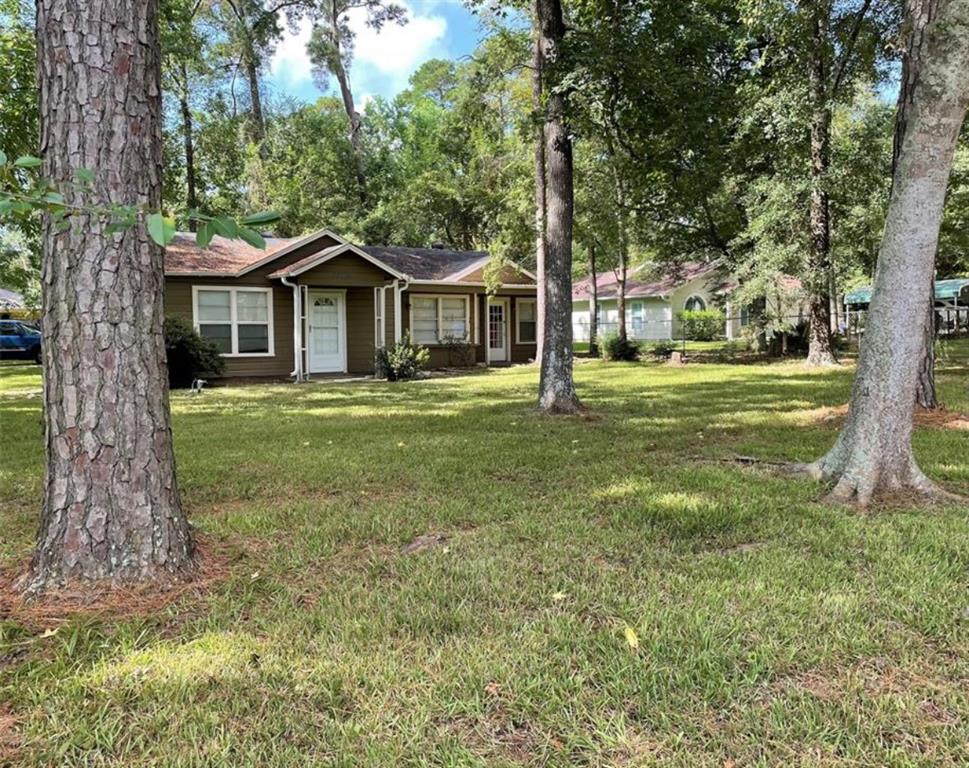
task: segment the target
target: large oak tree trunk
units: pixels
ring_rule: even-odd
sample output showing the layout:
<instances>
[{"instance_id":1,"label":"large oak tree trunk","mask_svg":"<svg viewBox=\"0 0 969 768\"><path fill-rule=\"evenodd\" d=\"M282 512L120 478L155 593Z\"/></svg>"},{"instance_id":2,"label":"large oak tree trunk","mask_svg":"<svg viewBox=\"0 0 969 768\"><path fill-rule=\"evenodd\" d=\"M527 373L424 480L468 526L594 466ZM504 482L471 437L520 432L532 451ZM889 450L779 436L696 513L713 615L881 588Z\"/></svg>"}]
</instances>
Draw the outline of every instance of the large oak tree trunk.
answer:
<instances>
[{"instance_id":1,"label":"large oak tree trunk","mask_svg":"<svg viewBox=\"0 0 969 768\"><path fill-rule=\"evenodd\" d=\"M830 165L831 113L828 90L828 29L830 17L830 3L821 1L816 9L813 27L813 58L810 82L812 94L811 155L810 240L806 285L809 297L808 337L809 347L807 362L810 366L831 365L836 362L831 326L829 279L831 274L830 203L827 187L827 178Z\"/></svg>"},{"instance_id":2,"label":"large oak tree trunk","mask_svg":"<svg viewBox=\"0 0 969 768\"><path fill-rule=\"evenodd\" d=\"M878 260L868 326L862 346L847 422L832 450L809 469L817 476L834 479L833 499L867 504L877 492L911 489L928 494L942 493L921 473L912 453L913 420L920 363L925 342L922 322L913 327L913 319L928 316L929 296L942 212L954 151L969 99L969 0L906 0L907 53L903 66L896 135L896 161L886 224Z\"/></svg>"},{"instance_id":3,"label":"large oak tree trunk","mask_svg":"<svg viewBox=\"0 0 969 768\"><path fill-rule=\"evenodd\" d=\"M580 408L573 381L573 345L571 317L573 206L573 166L572 143L565 117L565 95L558 89L547 89L545 136L546 258L541 289L544 293L544 309L539 401L540 408L547 413L576 413ZM556 62L565 33L561 0L537 0L537 17L541 39L543 62Z\"/></svg>"},{"instance_id":4,"label":"large oak tree trunk","mask_svg":"<svg viewBox=\"0 0 969 768\"><path fill-rule=\"evenodd\" d=\"M106 235L104 220L77 215L68 231L59 233L45 220L43 264L44 354L44 408L46 451L45 491L37 546L24 585L32 593L71 579L123 581L183 577L193 565L193 538L176 487L163 335L163 254L141 223L122 234ZM93 199L100 203L139 204L158 209L161 197L161 108L156 0L40 0L37 5L40 100L44 173L57 183L67 183L82 166L95 173Z\"/></svg>"}]
</instances>

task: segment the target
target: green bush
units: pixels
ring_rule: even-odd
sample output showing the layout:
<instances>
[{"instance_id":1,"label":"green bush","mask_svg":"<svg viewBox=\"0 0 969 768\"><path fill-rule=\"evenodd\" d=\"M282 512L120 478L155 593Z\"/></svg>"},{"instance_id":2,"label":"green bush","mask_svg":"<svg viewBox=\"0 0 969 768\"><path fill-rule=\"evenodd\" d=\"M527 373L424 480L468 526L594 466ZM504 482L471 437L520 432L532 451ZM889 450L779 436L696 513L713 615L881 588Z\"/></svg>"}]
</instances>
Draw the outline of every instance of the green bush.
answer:
<instances>
[{"instance_id":1,"label":"green bush","mask_svg":"<svg viewBox=\"0 0 969 768\"><path fill-rule=\"evenodd\" d=\"M665 359L670 358L673 352L680 348L680 346L677 342L669 340L664 341L659 341L649 346L649 353L658 358Z\"/></svg>"},{"instance_id":2,"label":"green bush","mask_svg":"<svg viewBox=\"0 0 969 768\"><path fill-rule=\"evenodd\" d=\"M378 378L385 378L390 381L396 381L412 379L416 377L420 371L426 368L430 360L430 353L426 347L412 344L409 335L405 334L401 341L389 349L383 348L377 349L375 365L376 374Z\"/></svg>"},{"instance_id":3,"label":"green bush","mask_svg":"<svg viewBox=\"0 0 969 768\"><path fill-rule=\"evenodd\" d=\"M724 335L725 327L725 316L720 310L710 309L706 310L684 310L677 313L677 317L680 322L683 337L689 340L700 341L711 341L719 339Z\"/></svg>"},{"instance_id":4,"label":"green bush","mask_svg":"<svg viewBox=\"0 0 969 768\"><path fill-rule=\"evenodd\" d=\"M622 340L619 335L615 333L610 333L603 337L600 342L600 348L603 359L611 361L635 361L639 359L641 352L641 347L639 343L628 338Z\"/></svg>"},{"instance_id":5,"label":"green bush","mask_svg":"<svg viewBox=\"0 0 969 768\"><path fill-rule=\"evenodd\" d=\"M165 344L168 367L169 384L171 388L185 388L190 386L195 379L221 375L224 371L225 363L214 343L198 334L190 323L178 316L170 316L165 318L164 329Z\"/></svg>"}]
</instances>

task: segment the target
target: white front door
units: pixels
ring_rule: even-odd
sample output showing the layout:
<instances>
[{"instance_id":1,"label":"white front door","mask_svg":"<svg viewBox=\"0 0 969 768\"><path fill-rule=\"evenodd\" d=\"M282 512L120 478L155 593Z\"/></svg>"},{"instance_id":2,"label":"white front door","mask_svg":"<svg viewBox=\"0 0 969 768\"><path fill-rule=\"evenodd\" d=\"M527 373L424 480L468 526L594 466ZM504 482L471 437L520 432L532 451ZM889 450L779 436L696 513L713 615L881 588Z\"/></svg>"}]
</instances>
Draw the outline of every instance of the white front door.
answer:
<instances>
[{"instance_id":1,"label":"white front door","mask_svg":"<svg viewBox=\"0 0 969 768\"><path fill-rule=\"evenodd\" d=\"M309 300L308 327L309 373L342 372L346 371L345 295L341 292L319 291L310 291L308 295Z\"/></svg>"},{"instance_id":2,"label":"white front door","mask_svg":"<svg viewBox=\"0 0 969 768\"><path fill-rule=\"evenodd\" d=\"M508 352L508 304L506 299L492 299L488 305L488 336L489 352L488 361L493 362L505 362L509 361Z\"/></svg>"}]
</instances>

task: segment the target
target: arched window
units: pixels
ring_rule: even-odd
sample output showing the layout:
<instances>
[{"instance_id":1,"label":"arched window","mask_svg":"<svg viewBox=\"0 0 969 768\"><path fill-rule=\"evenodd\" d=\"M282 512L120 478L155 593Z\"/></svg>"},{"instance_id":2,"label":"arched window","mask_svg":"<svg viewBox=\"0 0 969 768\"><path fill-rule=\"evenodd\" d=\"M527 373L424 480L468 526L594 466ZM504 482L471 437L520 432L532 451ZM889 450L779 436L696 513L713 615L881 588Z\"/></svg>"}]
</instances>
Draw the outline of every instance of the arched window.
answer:
<instances>
[{"instance_id":1,"label":"arched window","mask_svg":"<svg viewBox=\"0 0 969 768\"><path fill-rule=\"evenodd\" d=\"M702 311L706 309L706 304L703 298L694 294L693 296L689 297L685 303L685 311Z\"/></svg>"}]
</instances>

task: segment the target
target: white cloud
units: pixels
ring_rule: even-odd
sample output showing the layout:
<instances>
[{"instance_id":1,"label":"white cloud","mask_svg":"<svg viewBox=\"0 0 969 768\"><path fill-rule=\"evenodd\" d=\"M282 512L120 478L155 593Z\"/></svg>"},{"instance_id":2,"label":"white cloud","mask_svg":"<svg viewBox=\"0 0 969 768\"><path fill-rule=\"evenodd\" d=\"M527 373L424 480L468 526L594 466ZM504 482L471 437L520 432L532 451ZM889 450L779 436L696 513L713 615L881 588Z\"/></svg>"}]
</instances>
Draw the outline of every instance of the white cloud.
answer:
<instances>
[{"instance_id":1,"label":"white cloud","mask_svg":"<svg viewBox=\"0 0 969 768\"><path fill-rule=\"evenodd\" d=\"M307 45L310 39L312 31L312 26L308 20L304 19L300 22L298 30L295 34L286 26L283 38L277 46L270 64L271 74L276 78L280 85L298 85L312 80L312 63L307 51Z\"/></svg>"},{"instance_id":2,"label":"white cloud","mask_svg":"<svg viewBox=\"0 0 969 768\"><path fill-rule=\"evenodd\" d=\"M379 32L366 25L366 12L362 9L352 9L349 15L350 26L355 34L351 80L354 91L371 97L375 95L392 96L404 88L411 74L426 60L436 57L446 57L448 53L445 41L447 22L443 16L431 13L415 14L412 7L403 2L409 20L406 25L388 24ZM278 45L270 64L270 71L278 86L285 90L308 86L312 81L312 64L305 48L311 36L311 25L304 19L295 34L288 29ZM366 99L360 99L362 105Z\"/></svg>"}]
</instances>

